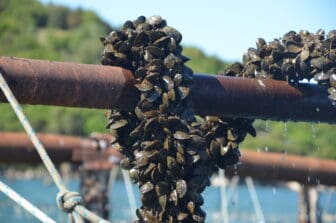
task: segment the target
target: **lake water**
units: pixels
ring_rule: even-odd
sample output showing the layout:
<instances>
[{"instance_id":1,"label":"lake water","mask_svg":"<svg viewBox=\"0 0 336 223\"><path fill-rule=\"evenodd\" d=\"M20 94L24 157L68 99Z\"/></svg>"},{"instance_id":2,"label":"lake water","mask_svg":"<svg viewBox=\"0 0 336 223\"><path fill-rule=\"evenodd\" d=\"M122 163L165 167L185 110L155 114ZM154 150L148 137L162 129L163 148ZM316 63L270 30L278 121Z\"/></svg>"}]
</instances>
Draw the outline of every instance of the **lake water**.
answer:
<instances>
[{"instance_id":1,"label":"lake water","mask_svg":"<svg viewBox=\"0 0 336 223\"><path fill-rule=\"evenodd\" d=\"M265 185L255 184L256 192L258 196L263 213L267 222L274 223L290 223L297 222L298 204L298 194L286 188L275 185L263 186ZM19 179L13 180L4 179L0 175L0 179L14 189L20 194L44 211L46 214L58 222L66 222L66 215L59 211L55 203L55 198L57 193L57 189L54 184L45 183L42 179L24 180ZM249 193L245 184L239 184L228 203L228 209L230 222L235 223L243 223L258 222ZM111 203L110 221L114 222L129 222L132 220L124 182L118 179L113 185L113 189L110 193ZM0 222L31 223L39 222L36 219L0 192ZM204 193L205 204L204 209L207 213L207 222L216 223L223 222L220 209L221 203L220 189L217 187L208 187ZM321 192L320 203L324 215L336 214L336 192ZM67 183L70 190L78 190L79 182L75 179L70 179ZM139 200L139 196L135 185L133 188L137 202ZM335 220L330 220L326 222L336 222Z\"/></svg>"}]
</instances>

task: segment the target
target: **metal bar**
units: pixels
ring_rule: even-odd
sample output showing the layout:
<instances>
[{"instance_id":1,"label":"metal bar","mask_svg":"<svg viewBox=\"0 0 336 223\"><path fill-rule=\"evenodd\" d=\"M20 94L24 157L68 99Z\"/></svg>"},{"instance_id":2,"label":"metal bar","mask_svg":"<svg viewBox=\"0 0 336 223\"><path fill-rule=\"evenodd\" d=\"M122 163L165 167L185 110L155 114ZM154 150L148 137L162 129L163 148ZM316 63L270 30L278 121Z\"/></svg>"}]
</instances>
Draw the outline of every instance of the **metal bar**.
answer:
<instances>
[{"instance_id":1,"label":"metal bar","mask_svg":"<svg viewBox=\"0 0 336 223\"><path fill-rule=\"evenodd\" d=\"M133 97L128 97L127 92L122 92L124 88L128 90L132 89L133 74L129 71L119 67L115 67L62 62L56 62L7 57L0 57L0 69L18 101L22 103L32 104L53 105L75 107L98 108L110 108L120 104L123 107L129 103L116 102L121 98L127 99ZM4 101L4 99L1 95L1 100Z\"/></svg>"},{"instance_id":2,"label":"metal bar","mask_svg":"<svg viewBox=\"0 0 336 223\"><path fill-rule=\"evenodd\" d=\"M38 137L46 148L50 157L51 157L53 161L57 163L69 161L81 162L83 158L91 156L98 151L98 145L97 141L90 139L84 139L84 138L68 136L52 134L38 134ZM36 163L40 163L41 160L34 148L28 136L24 133L0 132L0 162L6 162L10 163L15 162Z\"/></svg>"},{"instance_id":3,"label":"metal bar","mask_svg":"<svg viewBox=\"0 0 336 223\"><path fill-rule=\"evenodd\" d=\"M109 144L110 138L112 138L105 135L94 138L96 139L78 137L55 134L43 134L39 133L37 135L40 140L47 150L48 154L54 163L69 162L79 163L86 162L83 164L86 168L99 169L103 169L110 170L114 164L119 162L121 158L121 154L114 149ZM4 132L0 132L0 163L30 163L32 164L41 163L41 160L34 148L28 136L24 133ZM101 162L101 160L106 160L109 162ZM101 148L102 145L105 148Z\"/></svg>"},{"instance_id":4,"label":"metal bar","mask_svg":"<svg viewBox=\"0 0 336 223\"><path fill-rule=\"evenodd\" d=\"M329 185L336 185L336 161L330 160L284 154L269 152L256 152L247 150L243 150L240 162L236 167L228 167L225 172L229 176L236 176L245 177L249 176L264 181L296 181L306 185L316 185L320 184ZM101 170L110 170L121 158L121 154L111 147L98 153L97 141L83 138L59 135L45 134L38 134L39 138L45 146L49 154L53 161L57 160L61 162L69 161L81 162L85 161L83 168ZM4 132L0 134L0 162L18 162L41 163L38 157L35 159L32 154L37 152L30 149L32 145L23 133L12 133ZM71 154L71 150L76 154L75 159ZM92 151L90 153L85 151Z\"/></svg>"},{"instance_id":5,"label":"metal bar","mask_svg":"<svg viewBox=\"0 0 336 223\"><path fill-rule=\"evenodd\" d=\"M241 177L246 177L250 176L255 179L263 181L296 181L305 185L336 185L336 161L330 160L307 157L269 152L262 152L264 153L243 150L239 165L228 167L225 173L229 176L239 175Z\"/></svg>"},{"instance_id":6,"label":"metal bar","mask_svg":"<svg viewBox=\"0 0 336 223\"><path fill-rule=\"evenodd\" d=\"M132 110L136 103L138 96L137 92L133 86L134 80L132 73L128 70L118 67L59 62L4 57L0 57L0 70L4 75L19 102L29 104L36 104L94 108L119 108L123 110ZM336 109L329 100L327 90L323 87L312 84L300 84L300 88L294 88L284 81L268 80L260 80L220 76L195 74L192 95L196 114L223 115L233 117L243 117L265 119L321 122L336 123ZM6 101L1 94L0 101Z\"/></svg>"},{"instance_id":7,"label":"metal bar","mask_svg":"<svg viewBox=\"0 0 336 223\"><path fill-rule=\"evenodd\" d=\"M285 81L269 80L264 80L208 75L195 75L195 81L193 93L193 97L194 107L197 112L201 114L208 114L223 115L231 117L244 117L262 119L267 119L279 121L300 121L319 122L336 123L336 107L332 105L328 97L328 93L326 88L313 84L300 84L299 88L294 88Z\"/></svg>"}]
</instances>

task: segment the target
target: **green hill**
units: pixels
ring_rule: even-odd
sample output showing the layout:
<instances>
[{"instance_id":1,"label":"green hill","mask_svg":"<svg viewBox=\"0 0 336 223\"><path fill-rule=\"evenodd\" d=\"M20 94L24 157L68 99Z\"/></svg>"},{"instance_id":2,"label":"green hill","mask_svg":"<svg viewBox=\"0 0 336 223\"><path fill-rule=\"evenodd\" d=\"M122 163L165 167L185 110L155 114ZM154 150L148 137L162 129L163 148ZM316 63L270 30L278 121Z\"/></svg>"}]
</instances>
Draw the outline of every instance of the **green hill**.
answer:
<instances>
[{"instance_id":1,"label":"green hill","mask_svg":"<svg viewBox=\"0 0 336 223\"><path fill-rule=\"evenodd\" d=\"M62 6L52 5L44 5L34 0L0 0L0 55L66 61L71 61L85 63L99 63L102 47L98 37L107 35L113 28L97 16L94 12L80 9L72 10ZM332 151L336 141L334 125L303 123L290 123L286 124L275 122L256 121L255 125L258 130L257 138L248 137L241 147L256 150L266 150L302 154L336 159L336 153ZM23 110L37 131L60 133L85 136L94 131L105 131L106 118L103 110L69 108L45 106L30 106L26 105ZM214 56L208 56L195 47L185 47L184 54L192 59L188 64L197 73L218 73L224 70L228 64ZM7 104L0 104L0 131L8 130L13 131L24 131ZM265 130L268 124L269 131Z\"/></svg>"}]
</instances>

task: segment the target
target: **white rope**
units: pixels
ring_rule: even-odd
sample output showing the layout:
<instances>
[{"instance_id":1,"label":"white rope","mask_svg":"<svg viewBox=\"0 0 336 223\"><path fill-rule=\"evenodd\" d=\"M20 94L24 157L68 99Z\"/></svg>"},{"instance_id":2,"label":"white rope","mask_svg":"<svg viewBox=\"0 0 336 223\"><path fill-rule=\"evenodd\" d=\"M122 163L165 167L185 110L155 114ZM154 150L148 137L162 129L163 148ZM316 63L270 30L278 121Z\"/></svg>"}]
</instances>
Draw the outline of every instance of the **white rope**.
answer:
<instances>
[{"instance_id":1,"label":"white rope","mask_svg":"<svg viewBox=\"0 0 336 223\"><path fill-rule=\"evenodd\" d=\"M7 196L34 216L42 222L45 223L56 223L56 222L45 214L39 209L24 198L18 194L8 186L2 182L0 180L0 190Z\"/></svg>"},{"instance_id":2,"label":"white rope","mask_svg":"<svg viewBox=\"0 0 336 223\"><path fill-rule=\"evenodd\" d=\"M240 179L239 176L233 176L229 184L229 185L227 193L227 201L231 201L235 191L236 191L237 186Z\"/></svg>"},{"instance_id":3,"label":"white rope","mask_svg":"<svg viewBox=\"0 0 336 223\"><path fill-rule=\"evenodd\" d=\"M229 223L229 219L228 208L227 196L226 192L225 183L223 183L220 185L221 203L221 211L223 219L223 223ZM225 174L223 169L220 169L219 172L219 177L221 180L225 180Z\"/></svg>"},{"instance_id":4,"label":"white rope","mask_svg":"<svg viewBox=\"0 0 336 223\"><path fill-rule=\"evenodd\" d=\"M134 193L132 187L131 179L130 178L129 174L126 170L122 170L122 172L126 188L128 200L129 200L129 203L131 210L132 215L135 220L136 216L136 214L135 216L136 210L136 205Z\"/></svg>"},{"instance_id":5,"label":"white rope","mask_svg":"<svg viewBox=\"0 0 336 223\"><path fill-rule=\"evenodd\" d=\"M265 218L261 208L261 206L256 192L253 181L251 177L246 177L245 180L249 193L251 197L252 202L256 213L258 223L265 223Z\"/></svg>"},{"instance_id":6,"label":"white rope","mask_svg":"<svg viewBox=\"0 0 336 223\"><path fill-rule=\"evenodd\" d=\"M110 177L108 182L108 186L109 192L110 193L115 183L119 168L119 166L118 165L114 165L111 170L110 173Z\"/></svg>"}]
</instances>

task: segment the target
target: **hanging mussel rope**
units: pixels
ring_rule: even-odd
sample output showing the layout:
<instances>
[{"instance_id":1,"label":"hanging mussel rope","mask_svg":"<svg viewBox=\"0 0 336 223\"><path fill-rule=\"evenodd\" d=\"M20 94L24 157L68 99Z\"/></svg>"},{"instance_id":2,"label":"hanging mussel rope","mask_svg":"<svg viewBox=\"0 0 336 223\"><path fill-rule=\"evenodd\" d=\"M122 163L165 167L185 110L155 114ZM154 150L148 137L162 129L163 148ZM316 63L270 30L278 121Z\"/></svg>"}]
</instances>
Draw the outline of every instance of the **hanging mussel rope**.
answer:
<instances>
[{"instance_id":1,"label":"hanging mussel rope","mask_svg":"<svg viewBox=\"0 0 336 223\"><path fill-rule=\"evenodd\" d=\"M205 222L205 214L200 207L204 202L201 194L210 183L209 178L218 168L222 168L237 163L240 155L238 144L243 141L247 133L255 137L256 133L252 125L253 120L239 118L235 119L209 116L196 122L192 106L190 90L193 78L193 71L183 64L189 59L182 55L182 48L180 44L182 36L177 30L167 25L165 20L158 16L147 18L141 16L134 21L126 21L121 31L114 31L101 40L105 48L102 57L102 64L121 66L131 70L134 74L137 81L134 86L139 90L141 96L134 112L128 112L113 110L110 115L108 125L116 139L113 143L124 155L121 166L129 171L134 183L138 183L140 189L142 206L137 210L138 222ZM243 64L235 63L226 70L225 75L255 78L269 78L285 80L294 85L298 85L299 80L315 78L320 84L325 84L329 87L330 98L336 102L336 63L336 31L331 31L325 38L323 30L313 34L303 31L299 33L290 32L285 35L281 41L276 39L268 44L260 37L257 42L257 49L250 48L243 58Z\"/></svg>"},{"instance_id":2,"label":"hanging mussel rope","mask_svg":"<svg viewBox=\"0 0 336 223\"><path fill-rule=\"evenodd\" d=\"M182 36L177 30L167 25L165 20L158 16L147 18L141 16L134 21L126 21L121 31L114 31L101 40L105 48L102 57L102 64L121 66L131 70L135 75L137 82L134 86L142 93L134 112L128 112L113 110L110 115L108 125L116 139L113 145L120 149L124 157L121 163L122 168L129 170L134 183L138 183L140 189L142 206L136 211L140 222L204 222L206 214L200 207L204 202L201 194L210 183L209 178L218 167L223 168L227 165L235 164L239 157L238 143L242 141L248 131L255 135L251 121L243 119L229 119L213 117L208 117L206 122L197 122L194 115L190 91L193 78L193 71L183 64L189 59L182 55L182 48L180 44Z\"/></svg>"},{"instance_id":3,"label":"hanging mussel rope","mask_svg":"<svg viewBox=\"0 0 336 223\"><path fill-rule=\"evenodd\" d=\"M301 80L314 78L319 84L326 85L330 94L329 98L331 99L333 104L336 105L336 30L332 30L326 36L324 30L319 30L314 34L304 30L298 33L291 31L285 34L282 39L276 39L268 44L261 38L258 39L256 44L257 48L249 48L247 53L243 57L243 64L239 63L234 63L226 70L225 75L234 76L254 78L270 78L280 80L286 80L292 85L297 86Z\"/></svg>"}]
</instances>

